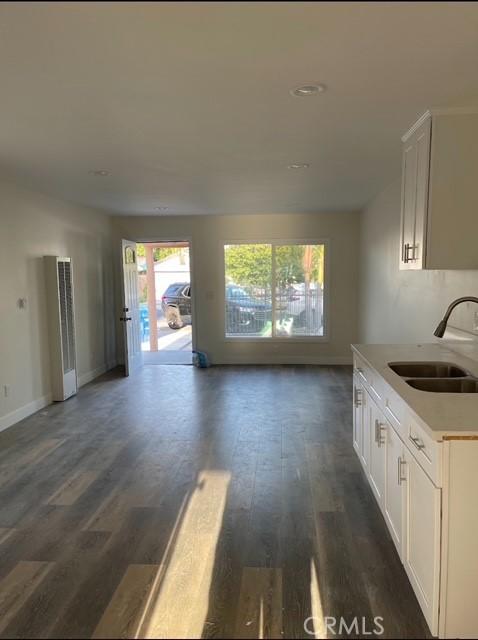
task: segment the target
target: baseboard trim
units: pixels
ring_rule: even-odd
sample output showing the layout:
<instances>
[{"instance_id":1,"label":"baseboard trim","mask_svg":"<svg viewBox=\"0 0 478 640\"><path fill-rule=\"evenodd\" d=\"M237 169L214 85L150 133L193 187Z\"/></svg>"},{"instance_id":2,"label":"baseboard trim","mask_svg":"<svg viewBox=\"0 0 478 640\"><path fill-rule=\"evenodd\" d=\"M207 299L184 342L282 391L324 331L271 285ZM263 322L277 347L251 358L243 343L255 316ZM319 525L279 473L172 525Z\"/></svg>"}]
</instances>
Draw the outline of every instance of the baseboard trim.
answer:
<instances>
[{"instance_id":1,"label":"baseboard trim","mask_svg":"<svg viewBox=\"0 0 478 640\"><path fill-rule=\"evenodd\" d=\"M0 418L0 432L10 427L52 403L52 399L51 394L47 394L1 417Z\"/></svg>"},{"instance_id":2,"label":"baseboard trim","mask_svg":"<svg viewBox=\"0 0 478 640\"><path fill-rule=\"evenodd\" d=\"M52 403L52 394L49 393L3 416L0 416L0 432L12 426ZM80 376L78 380L78 386L82 387L107 371L117 366L117 361L112 361Z\"/></svg>"},{"instance_id":3,"label":"baseboard trim","mask_svg":"<svg viewBox=\"0 0 478 640\"><path fill-rule=\"evenodd\" d=\"M214 361L213 365L248 365L252 366L257 365L321 365L331 366L338 365L351 365L353 361L351 356L336 356L326 357L304 356L281 356L257 357L244 355L246 356L233 356L221 361Z\"/></svg>"},{"instance_id":4,"label":"baseboard trim","mask_svg":"<svg viewBox=\"0 0 478 640\"><path fill-rule=\"evenodd\" d=\"M96 368L78 377L78 386L82 387L91 382L96 378L117 366L116 361L111 361Z\"/></svg>"}]
</instances>

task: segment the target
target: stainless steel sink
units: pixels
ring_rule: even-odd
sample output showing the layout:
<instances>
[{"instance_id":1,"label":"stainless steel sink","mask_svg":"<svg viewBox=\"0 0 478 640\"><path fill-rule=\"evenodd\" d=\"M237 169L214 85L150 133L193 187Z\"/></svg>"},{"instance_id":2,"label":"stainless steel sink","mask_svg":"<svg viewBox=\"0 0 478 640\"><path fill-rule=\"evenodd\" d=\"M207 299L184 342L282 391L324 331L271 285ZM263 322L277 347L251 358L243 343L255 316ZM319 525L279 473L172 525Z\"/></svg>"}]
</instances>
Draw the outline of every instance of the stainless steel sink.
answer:
<instances>
[{"instance_id":1,"label":"stainless steel sink","mask_svg":"<svg viewBox=\"0 0 478 640\"><path fill-rule=\"evenodd\" d=\"M389 363L389 367L400 376L406 378L457 378L471 375L467 371L456 365L451 363L441 362L398 362L396 363Z\"/></svg>"},{"instance_id":2,"label":"stainless steel sink","mask_svg":"<svg viewBox=\"0 0 478 640\"><path fill-rule=\"evenodd\" d=\"M410 379L406 381L409 386L422 391L440 393L478 393L478 379L472 378L430 378L426 379Z\"/></svg>"}]
</instances>

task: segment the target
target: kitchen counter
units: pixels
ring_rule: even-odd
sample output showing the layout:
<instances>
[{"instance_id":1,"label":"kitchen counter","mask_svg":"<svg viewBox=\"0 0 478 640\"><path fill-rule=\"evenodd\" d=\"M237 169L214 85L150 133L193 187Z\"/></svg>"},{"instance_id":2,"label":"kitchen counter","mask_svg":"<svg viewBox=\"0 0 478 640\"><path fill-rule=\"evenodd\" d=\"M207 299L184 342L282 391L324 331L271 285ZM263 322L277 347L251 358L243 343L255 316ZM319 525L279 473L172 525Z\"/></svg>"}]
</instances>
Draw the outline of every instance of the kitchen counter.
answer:
<instances>
[{"instance_id":1,"label":"kitchen counter","mask_svg":"<svg viewBox=\"0 0 478 640\"><path fill-rule=\"evenodd\" d=\"M435 343L431 344L400 345L376 344L360 344L352 345L352 349L373 369L377 372L390 387L402 398L421 425L434 440L444 440L449 436L454 438L478 436L478 392L469 394L425 392L412 387L387 365L393 362L449 362L459 366L478 378L478 361L460 354L445 344Z\"/></svg>"}]
</instances>

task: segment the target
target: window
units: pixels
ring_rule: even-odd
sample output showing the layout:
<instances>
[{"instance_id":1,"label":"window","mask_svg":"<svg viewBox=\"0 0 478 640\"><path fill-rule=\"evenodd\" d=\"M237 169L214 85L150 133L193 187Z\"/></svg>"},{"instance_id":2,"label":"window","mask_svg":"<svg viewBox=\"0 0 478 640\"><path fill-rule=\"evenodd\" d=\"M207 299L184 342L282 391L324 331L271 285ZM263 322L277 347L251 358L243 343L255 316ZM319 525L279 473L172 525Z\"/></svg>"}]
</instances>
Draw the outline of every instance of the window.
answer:
<instances>
[{"instance_id":1,"label":"window","mask_svg":"<svg viewBox=\"0 0 478 640\"><path fill-rule=\"evenodd\" d=\"M283 337L319 337L324 335L324 302L325 248L324 243L305 244L285 243L255 244L225 244L225 295L226 337L251 337L260 338Z\"/></svg>"}]
</instances>

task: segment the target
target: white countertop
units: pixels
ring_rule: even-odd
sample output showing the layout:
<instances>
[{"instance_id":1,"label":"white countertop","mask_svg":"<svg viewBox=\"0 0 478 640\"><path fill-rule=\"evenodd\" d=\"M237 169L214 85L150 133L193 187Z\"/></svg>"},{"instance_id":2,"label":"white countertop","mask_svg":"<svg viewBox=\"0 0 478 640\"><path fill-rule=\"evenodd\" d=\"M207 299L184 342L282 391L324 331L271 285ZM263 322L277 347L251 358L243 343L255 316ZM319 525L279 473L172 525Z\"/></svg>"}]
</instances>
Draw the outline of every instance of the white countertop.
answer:
<instances>
[{"instance_id":1,"label":"white countertop","mask_svg":"<svg viewBox=\"0 0 478 640\"><path fill-rule=\"evenodd\" d=\"M435 343L431 344L399 345L377 344L360 344L352 345L352 349L374 369L406 403L433 439L441 440L443 436L478 436L478 394L443 393L427 392L415 389L407 384L405 380L389 368L388 363L397 362L431 361L452 363L462 367L478 378L478 361L458 353L452 345L445 343Z\"/></svg>"}]
</instances>

